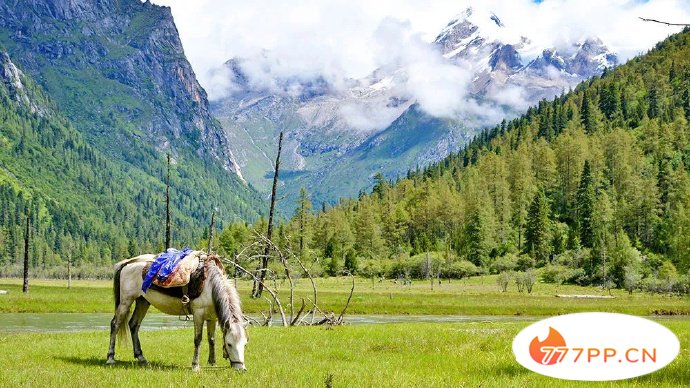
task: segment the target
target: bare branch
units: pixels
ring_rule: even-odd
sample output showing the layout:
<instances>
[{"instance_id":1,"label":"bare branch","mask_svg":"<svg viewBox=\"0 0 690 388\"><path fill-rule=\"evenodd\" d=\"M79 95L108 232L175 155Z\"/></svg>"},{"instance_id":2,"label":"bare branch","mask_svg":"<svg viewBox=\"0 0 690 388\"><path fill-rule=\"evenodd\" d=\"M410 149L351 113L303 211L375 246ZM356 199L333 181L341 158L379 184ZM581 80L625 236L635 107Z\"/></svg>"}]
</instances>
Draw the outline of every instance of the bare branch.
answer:
<instances>
[{"instance_id":1,"label":"bare branch","mask_svg":"<svg viewBox=\"0 0 690 388\"><path fill-rule=\"evenodd\" d=\"M243 319L251 324L253 323L260 326L263 326L263 324L256 319L250 316L243 314Z\"/></svg>"},{"instance_id":2,"label":"bare branch","mask_svg":"<svg viewBox=\"0 0 690 388\"><path fill-rule=\"evenodd\" d=\"M341 312L336 322L336 324L341 324L343 320L343 316L345 313L348 307L352 297L354 291L355 285L355 279L353 275L348 271L347 270L347 274L351 277L352 281L352 286L345 306Z\"/></svg>"},{"instance_id":3,"label":"bare branch","mask_svg":"<svg viewBox=\"0 0 690 388\"><path fill-rule=\"evenodd\" d=\"M305 302L303 297L302 300L301 306L293 320L292 320L290 324L291 326L295 326L297 323L300 317L300 316L304 310L305 306Z\"/></svg>"},{"instance_id":4,"label":"bare branch","mask_svg":"<svg viewBox=\"0 0 690 388\"><path fill-rule=\"evenodd\" d=\"M278 307L282 320L284 326L288 326L286 318L282 306L278 297L275 292L268 287L264 287L269 293L275 302ZM225 259L224 261L228 262L245 273L251 276L254 280L263 284L263 281L259 280L255 275L248 271L240 265L234 260ZM261 272L271 272L267 269ZM271 307L271 311L273 310Z\"/></svg>"},{"instance_id":5,"label":"bare branch","mask_svg":"<svg viewBox=\"0 0 690 388\"><path fill-rule=\"evenodd\" d=\"M671 23L654 19L648 18L639 17L640 20L647 22L652 22L662 24L669 26L690 26L690 24L686 23Z\"/></svg>"}]
</instances>

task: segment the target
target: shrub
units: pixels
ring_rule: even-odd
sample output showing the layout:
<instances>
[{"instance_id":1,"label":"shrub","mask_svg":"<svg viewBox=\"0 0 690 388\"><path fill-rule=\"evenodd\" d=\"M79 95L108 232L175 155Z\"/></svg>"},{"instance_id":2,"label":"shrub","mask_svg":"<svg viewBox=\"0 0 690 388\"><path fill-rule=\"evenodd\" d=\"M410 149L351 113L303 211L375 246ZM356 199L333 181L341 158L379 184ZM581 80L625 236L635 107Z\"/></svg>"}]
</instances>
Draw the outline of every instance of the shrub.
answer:
<instances>
[{"instance_id":1,"label":"shrub","mask_svg":"<svg viewBox=\"0 0 690 388\"><path fill-rule=\"evenodd\" d=\"M532 269L528 269L524 274L523 281L524 279L524 284L527 290L528 294L531 294L533 287L536 282L537 278L537 274L536 270Z\"/></svg>"},{"instance_id":2,"label":"shrub","mask_svg":"<svg viewBox=\"0 0 690 388\"><path fill-rule=\"evenodd\" d=\"M516 273L515 274L515 282L519 293L522 293L524 290L524 286L525 282L524 278L525 274L524 272L518 272Z\"/></svg>"},{"instance_id":3,"label":"shrub","mask_svg":"<svg viewBox=\"0 0 690 388\"><path fill-rule=\"evenodd\" d=\"M526 271L531 268L535 268L536 262L531 256L524 254L518 257L516 262L516 266L517 270L522 271Z\"/></svg>"},{"instance_id":4,"label":"shrub","mask_svg":"<svg viewBox=\"0 0 690 388\"><path fill-rule=\"evenodd\" d=\"M516 269L518 265L518 259L517 255L513 254L508 254L506 255L495 259L491 266L491 271L495 273L500 273L508 271L512 271Z\"/></svg>"},{"instance_id":5,"label":"shrub","mask_svg":"<svg viewBox=\"0 0 690 388\"><path fill-rule=\"evenodd\" d=\"M631 265L627 265L624 269L624 275L623 286L627 290L631 295L635 289L639 287L642 277L639 271L635 266Z\"/></svg>"},{"instance_id":6,"label":"shrub","mask_svg":"<svg viewBox=\"0 0 690 388\"><path fill-rule=\"evenodd\" d=\"M512 274L509 272L504 272L500 273L497 279L497 282L502 292L506 292L509 284L512 277Z\"/></svg>"},{"instance_id":7,"label":"shrub","mask_svg":"<svg viewBox=\"0 0 690 388\"><path fill-rule=\"evenodd\" d=\"M542 280L547 283L555 283L559 284L568 283L573 283L581 285L586 283L586 277L584 269L580 268L572 268L558 264L547 264L542 271L541 276Z\"/></svg>"},{"instance_id":8,"label":"shrub","mask_svg":"<svg viewBox=\"0 0 690 388\"><path fill-rule=\"evenodd\" d=\"M447 277L459 279L479 275L481 272L481 270L471 262L466 260L462 260L451 263L445 271L444 276Z\"/></svg>"}]
</instances>

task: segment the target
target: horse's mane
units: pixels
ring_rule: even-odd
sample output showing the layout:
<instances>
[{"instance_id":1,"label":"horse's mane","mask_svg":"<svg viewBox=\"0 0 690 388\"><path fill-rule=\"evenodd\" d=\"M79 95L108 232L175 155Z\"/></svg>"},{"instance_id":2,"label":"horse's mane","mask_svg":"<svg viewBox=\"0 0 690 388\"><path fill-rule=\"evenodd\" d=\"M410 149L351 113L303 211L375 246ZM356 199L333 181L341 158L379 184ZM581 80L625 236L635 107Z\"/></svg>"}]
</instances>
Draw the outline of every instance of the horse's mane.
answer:
<instances>
[{"instance_id":1,"label":"horse's mane","mask_svg":"<svg viewBox=\"0 0 690 388\"><path fill-rule=\"evenodd\" d=\"M240 299L234 286L231 285L221 268L212 264L208 266L208 275L207 280L208 284L211 288L213 301L217 317L219 322L222 327L227 329L231 324L243 323L243 315L241 311Z\"/></svg>"}]
</instances>

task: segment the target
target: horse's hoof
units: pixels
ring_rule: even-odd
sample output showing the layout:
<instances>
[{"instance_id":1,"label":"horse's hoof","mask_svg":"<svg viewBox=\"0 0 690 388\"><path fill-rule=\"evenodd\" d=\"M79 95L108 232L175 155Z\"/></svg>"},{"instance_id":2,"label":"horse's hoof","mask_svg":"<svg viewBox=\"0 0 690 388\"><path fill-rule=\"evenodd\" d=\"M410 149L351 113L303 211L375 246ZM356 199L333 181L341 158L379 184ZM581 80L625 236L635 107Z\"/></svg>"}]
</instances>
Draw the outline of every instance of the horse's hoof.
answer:
<instances>
[{"instance_id":1,"label":"horse's hoof","mask_svg":"<svg viewBox=\"0 0 690 388\"><path fill-rule=\"evenodd\" d=\"M199 365L193 365L192 368L193 371L196 372L200 372L201 369L200 369Z\"/></svg>"},{"instance_id":2,"label":"horse's hoof","mask_svg":"<svg viewBox=\"0 0 690 388\"><path fill-rule=\"evenodd\" d=\"M146 359L142 358L140 359L138 359L138 364L141 366L146 366L148 365L148 361Z\"/></svg>"},{"instance_id":3,"label":"horse's hoof","mask_svg":"<svg viewBox=\"0 0 690 388\"><path fill-rule=\"evenodd\" d=\"M114 359L110 358L108 360L107 358L106 365L113 365L117 362Z\"/></svg>"}]
</instances>

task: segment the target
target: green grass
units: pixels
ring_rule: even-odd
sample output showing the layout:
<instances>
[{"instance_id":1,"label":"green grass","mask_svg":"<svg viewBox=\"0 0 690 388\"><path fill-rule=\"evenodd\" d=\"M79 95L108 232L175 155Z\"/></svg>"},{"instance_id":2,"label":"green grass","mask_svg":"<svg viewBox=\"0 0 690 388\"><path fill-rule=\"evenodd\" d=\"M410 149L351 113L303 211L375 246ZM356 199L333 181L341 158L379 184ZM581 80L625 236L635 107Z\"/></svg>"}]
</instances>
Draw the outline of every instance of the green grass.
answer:
<instances>
[{"instance_id":1,"label":"green grass","mask_svg":"<svg viewBox=\"0 0 690 388\"><path fill-rule=\"evenodd\" d=\"M354 314L466 315L530 315L543 316L586 311L617 312L638 315L649 315L661 310L690 315L690 297L658 295L637 292L630 296L622 290L612 290L613 299L572 299L556 298L556 294L608 294L600 288L537 283L532 294L518 293L512 284L507 293L499 292L495 276L483 276L475 278L436 285L432 291L428 282L418 281L411 286L402 286L389 281L372 284L370 280L357 278L355 290L348 312ZM112 283L108 281L74 281L72 289L67 289L65 280L31 280L29 295L21 294L21 279L0 279L0 289L8 290L9 294L0 296L0 312L112 312ZM326 311L340 311L345 303L351 284L348 278L317 279L319 304ZM256 313L267 308L266 300L253 300L249 298L251 283L247 281L237 281L245 312ZM296 304L300 303L302 297L311 297L311 289L306 279L300 279L297 284ZM287 304L287 284L280 284L283 304Z\"/></svg>"},{"instance_id":2,"label":"green grass","mask_svg":"<svg viewBox=\"0 0 690 388\"><path fill-rule=\"evenodd\" d=\"M0 362L3 366L0 381L1 386L49 385L54 386L224 386L323 386L327 376L331 374L334 387L362 386L414 387L419 386L525 387L530 386L575 386L586 385L539 376L516 364L511 350L512 338L527 324L518 322L485 322L454 324L444 323L346 326L329 329L322 327L276 328L249 328L250 342L246 350L247 373L239 374L229 368L217 349L219 364L215 367L206 367L207 347L204 341L202 348L202 372L194 373L190 368L193 346L191 329L141 332L141 342L150 366L140 367L134 363L130 348L118 350L118 364L112 367L104 365L109 338L106 332L50 334L0 334ZM680 337L682 350L678 358L663 370L643 377L618 383L607 383L600 386L687 386L690 382L690 323L682 320L661 320Z\"/></svg>"}]
</instances>

